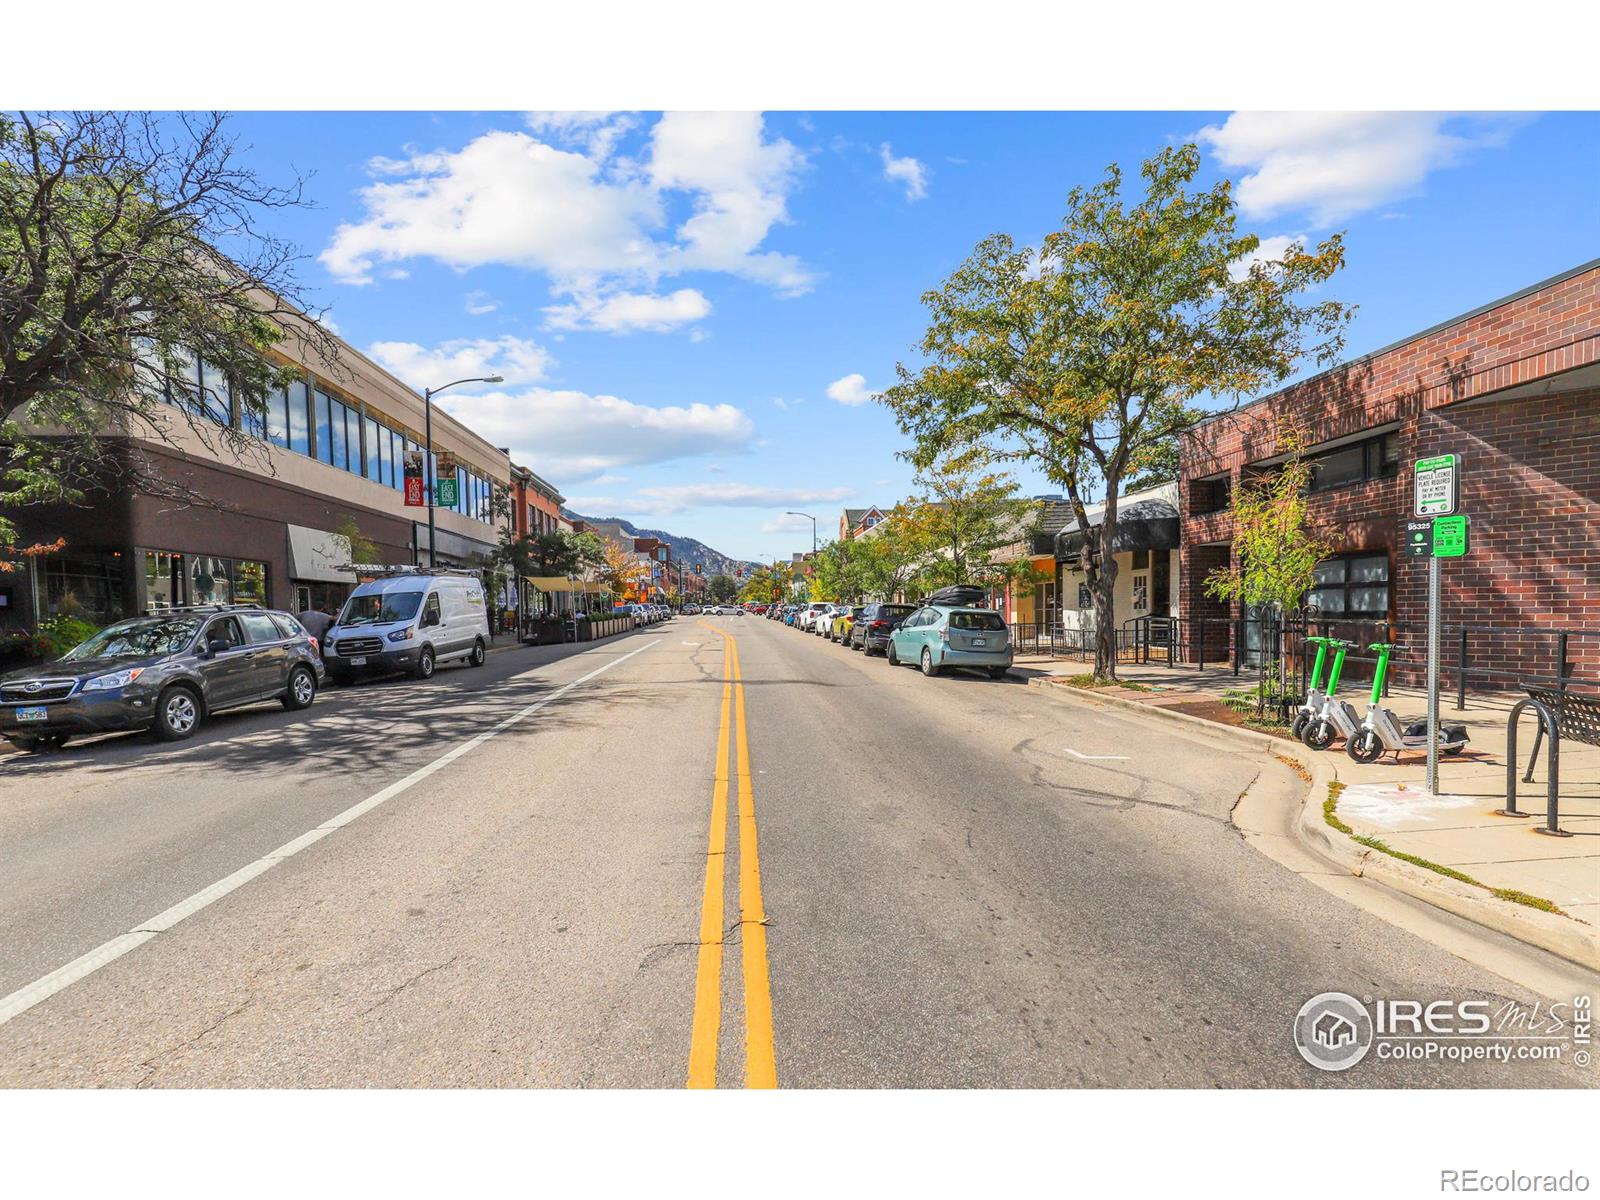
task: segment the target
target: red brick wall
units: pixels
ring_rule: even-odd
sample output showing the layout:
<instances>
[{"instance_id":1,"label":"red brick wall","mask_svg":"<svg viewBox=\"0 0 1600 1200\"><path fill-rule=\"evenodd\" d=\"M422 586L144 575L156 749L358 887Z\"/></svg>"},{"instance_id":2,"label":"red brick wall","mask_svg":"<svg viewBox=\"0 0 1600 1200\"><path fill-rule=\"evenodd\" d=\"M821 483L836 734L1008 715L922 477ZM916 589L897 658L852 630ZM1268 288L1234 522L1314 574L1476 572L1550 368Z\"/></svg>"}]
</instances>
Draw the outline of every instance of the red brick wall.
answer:
<instances>
[{"instance_id":1,"label":"red brick wall","mask_svg":"<svg viewBox=\"0 0 1600 1200\"><path fill-rule=\"evenodd\" d=\"M1401 475L1313 496L1312 518L1336 529L1341 550L1393 548L1395 521L1411 511L1410 464L1418 457L1452 450L1464 457L1461 509L1473 518L1470 556L1444 565L1446 623L1589 629L1597 635L1569 639L1568 660L1576 674L1600 677L1600 393L1594 390L1497 401L1491 393L1600 362L1600 270L1590 270L1388 350L1312 378L1233 415L1210 421L1185 438L1180 455L1184 498L1191 498L1190 481L1226 470L1236 490L1244 466L1277 453L1278 420L1286 416L1302 427L1314 445L1398 421ZM1231 514L1184 512L1180 602L1185 616L1215 611L1199 592L1212 557L1190 549L1231 539ZM1554 637L1470 633L1469 662L1529 674L1556 673ZM1392 562L1391 603L1401 642L1414 642L1420 655L1426 612L1426 560Z\"/></svg>"}]
</instances>

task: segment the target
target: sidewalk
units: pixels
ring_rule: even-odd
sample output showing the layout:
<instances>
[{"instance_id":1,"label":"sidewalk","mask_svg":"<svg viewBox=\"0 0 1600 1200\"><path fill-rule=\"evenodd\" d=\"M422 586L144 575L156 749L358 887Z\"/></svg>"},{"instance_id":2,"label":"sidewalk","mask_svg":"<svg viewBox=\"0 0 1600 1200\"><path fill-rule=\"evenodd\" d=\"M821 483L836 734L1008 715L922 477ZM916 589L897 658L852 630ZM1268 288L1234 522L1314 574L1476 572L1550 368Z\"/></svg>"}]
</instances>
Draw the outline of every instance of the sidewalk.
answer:
<instances>
[{"instance_id":1,"label":"sidewalk","mask_svg":"<svg viewBox=\"0 0 1600 1200\"><path fill-rule=\"evenodd\" d=\"M1560 761L1559 826L1574 837L1550 837L1533 831L1544 824L1546 799L1544 750L1529 784L1521 782L1533 744L1536 718L1525 709L1519 726L1518 809L1533 815L1520 819L1492 815L1505 804L1506 724L1510 709L1521 695L1469 695L1466 710L1456 710L1454 691L1441 695L1441 719L1467 724L1471 742L1459 756L1441 756L1439 797L1425 796L1426 752L1408 751L1365 766L1348 758L1339 740L1322 756L1342 786L1335 814L1358 835L1379 839L1391 849L1451 868L1488 887L1517 891L1552 903L1571 917L1600 928L1600 748L1564 741ZM1230 668L1118 664L1119 680L1135 686L1093 689L1092 695L1115 697L1237 727L1246 721L1220 701L1225 689L1249 690L1256 678L1248 671L1236 677ZM1049 686L1068 687L1067 678L1090 673L1092 664L1071 657L1017 656L1016 672ZM1427 697L1418 689L1394 687L1386 705L1400 717L1424 717ZM1364 714L1367 698L1357 686L1347 696Z\"/></svg>"}]
</instances>

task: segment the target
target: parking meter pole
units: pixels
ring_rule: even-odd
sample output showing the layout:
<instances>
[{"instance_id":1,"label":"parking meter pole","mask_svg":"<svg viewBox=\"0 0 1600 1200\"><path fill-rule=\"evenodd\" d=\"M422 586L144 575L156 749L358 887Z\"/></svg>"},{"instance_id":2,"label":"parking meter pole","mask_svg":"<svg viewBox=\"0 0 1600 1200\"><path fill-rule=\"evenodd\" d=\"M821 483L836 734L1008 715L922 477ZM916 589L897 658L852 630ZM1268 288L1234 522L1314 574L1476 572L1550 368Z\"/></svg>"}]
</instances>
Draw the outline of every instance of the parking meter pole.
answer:
<instances>
[{"instance_id":1,"label":"parking meter pole","mask_svg":"<svg viewBox=\"0 0 1600 1200\"><path fill-rule=\"evenodd\" d=\"M1438 794L1439 683L1441 563L1439 557L1430 557L1428 561L1429 582L1427 668L1428 711L1427 715L1428 733L1426 791L1431 797Z\"/></svg>"}]
</instances>

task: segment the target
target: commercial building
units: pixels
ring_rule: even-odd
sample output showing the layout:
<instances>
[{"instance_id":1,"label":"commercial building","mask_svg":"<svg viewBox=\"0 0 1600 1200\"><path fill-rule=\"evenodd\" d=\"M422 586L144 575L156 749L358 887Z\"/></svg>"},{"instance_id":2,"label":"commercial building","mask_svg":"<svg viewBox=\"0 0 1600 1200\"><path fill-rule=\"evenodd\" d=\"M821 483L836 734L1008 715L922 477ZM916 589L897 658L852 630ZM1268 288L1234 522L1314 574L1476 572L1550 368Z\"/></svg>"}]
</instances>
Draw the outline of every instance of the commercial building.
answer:
<instances>
[{"instance_id":1,"label":"commercial building","mask_svg":"<svg viewBox=\"0 0 1600 1200\"><path fill-rule=\"evenodd\" d=\"M1203 592L1206 576L1234 559L1232 498L1242 484L1285 460L1280 431L1298 427L1312 468L1309 516L1336 538L1336 552L1322 564L1316 585L1306 597L1324 620L1391 622L1413 644L1427 624L1427 561L1396 554L1398 521L1413 515L1413 463L1419 458L1454 453L1460 465L1460 511L1470 519L1470 552L1444 565L1442 612L1472 665L1494 662L1507 674L1554 675L1562 665L1600 667L1600 396L1600 260L1592 261L1198 425L1181 446L1182 552L1178 608L1190 627L1186 643L1207 617L1207 657L1227 651L1228 629L1215 619L1244 616Z\"/></svg>"},{"instance_id":2,"label":"commercial building","mask_svg":"<svg viewBox=\"0 0 1600 1200\"><path fill-rule=\"evenodd\" d=\"M526 467L513 464L511 471L513 517L515 530L518 535L532 535L572 528L572 523L562 517L561 511L565 498L555 487Z\"/></svg>"},{"instance_id":3,"label":"commercial building","mask_svg":"<svg viewBox=\"0 0 1600 1200\"><path fill-rule=\"evenodd\" d=\"M294 361L306 377L269 396L264 421L240 403L228 380L196 360L192 387L162 398L154 427L106 439L127 470L112 473L113 481L88 493L85 504L27 507L7 513L18 524L23 544L66 541L61 552L32 559L27 569L0 578L0 627L30 627L43 618L68 611L98 622L172 605L219 602L257 602L296 611L321 603L338 604L356 581L361 556L389 565L428 561L429 542L426 509L405 504L405 454L422 449L425 422L422 397L357 350L341 343L335 361ZM432 415L433 446L455 460L456 501L435 511L435 559L441 565L469 566L482 562L497 544L491 496L511 483L508 456L435 406ZM243 450L232 449L218 434L224 423L248 433Z\"/></svg>"}]
</instances>

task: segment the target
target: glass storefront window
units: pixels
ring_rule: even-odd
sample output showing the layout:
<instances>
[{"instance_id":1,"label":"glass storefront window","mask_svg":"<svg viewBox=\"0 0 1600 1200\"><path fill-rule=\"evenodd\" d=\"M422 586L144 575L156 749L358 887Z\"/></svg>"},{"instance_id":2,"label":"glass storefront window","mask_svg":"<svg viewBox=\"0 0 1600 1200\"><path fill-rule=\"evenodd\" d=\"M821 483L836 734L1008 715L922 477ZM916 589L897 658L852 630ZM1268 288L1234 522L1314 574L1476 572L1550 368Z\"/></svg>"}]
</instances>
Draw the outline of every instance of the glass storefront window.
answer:
<instances>
[{"instance_id":1,"label":"glass storefront window","mask_svg":"<svg viewBox=\"0 0 1600 1200\"><path fill-rule=\"evenodd\" d=\"M348 469L348 445L346 435L345 415L347 411L344 405L337 401L331 401L330 406L331 419L330 456L328 460L332 465L341 469Z\"/></svg>"},{"instance_id":2,"label":"glass storefront window","mask_svg":"<svg viewBox=\"0 0 1600 1200\"><path fill-rule=\"evenodd\" d=\"M205 415L218 424L226 426L232 424L232 399L230 381L220 367L202 360L200 364L201 408Z\"/></svg>"},{"instance_id":3,"label":"glass storefront window","mask_svg":"<svg viewBox=\"0 0 1600 1200\"><path fill-rule=\"evenodd\" d=\"M184 583L182 559L180 555L157 551L144 551L144 607L153 612L165 611L183 603Z\"/></svg>"},{"instance_id":4,"label":"glass storefront window","mask_svg":"<svg viewBox=\"0 0 1600 1200\"><path fill-rule=\"evenodd\" d=\"M229 566L233 587L233 603L266 605L268 600L267 577L267 564L249 560L230 560Z\"/></svg>"},{"instance_id":5,"label":"glass storefront window","mask_svg":"<svg viewBox=\"0 0 1600 1200\"><path fill-rule=\"evenodd\" d=\"M376 420L368 415L362 418L364 428L366 452L365 471L366 478L375 482L381 482L382 476L381 444L379 434L379 426Z\"/></svg>"},{"instance_id":6,"label":"glass storefront window","mask_svg":"<svg viewBox=\"0 0 1600 1200\"><path fill-rule=\"evenodd\" d=\"M207 556L193 556L187 558L190 602L197 605L232 603L228 560Z\"/></svg>"},{"instance_id":7,"label":"glass storefront window","mask_svg":"<svg viewBox=\"0 0 1600 1200\"><path fill-rule=\"evenodd\" d=\"M1336 620L1341 618L1375 620L1385 619L1388 615L1390 595L1390 562L1387 554L1357 553L1327 560L1316 567L1316 585L1307 593L1306 602L1317 607L1319 618Z\"/></svg>"},{"instance_id":8,"label":"glass storefront window","mask_svg":"<svg viewBox=\"0 0 1600 1200\"><path fill-rule=\"evenodd\" d=\"M308 419L308 389L304 381L293 381L286 388L288 438L288 447L295 452L309 456L311 452Z\"/></svg>"},{"instance_id":9,"label":"glass storefront window","mask_svg":"<svg viewBox=\"0 0 1600 1200\"><path fill-rule=\"evenodd\" d=\"M315 422L316 456L322 461L330 464L334 462L332 442L330 406L332 402L330 396L318 389L315 393Z\"/></svg>"},{"instance_id":10,"label":"glass storefront window","mask_svg":"<svg viewBox=\"0 0 1600 1200\"><path fill-rule=\"evenodd\" d=\"M265 398L266 409L265 420L266 439L280 447L289 448L289 431L287 409L287 396L284 389L276 389L268 392Z\"/></svg>"}]
</instances>

